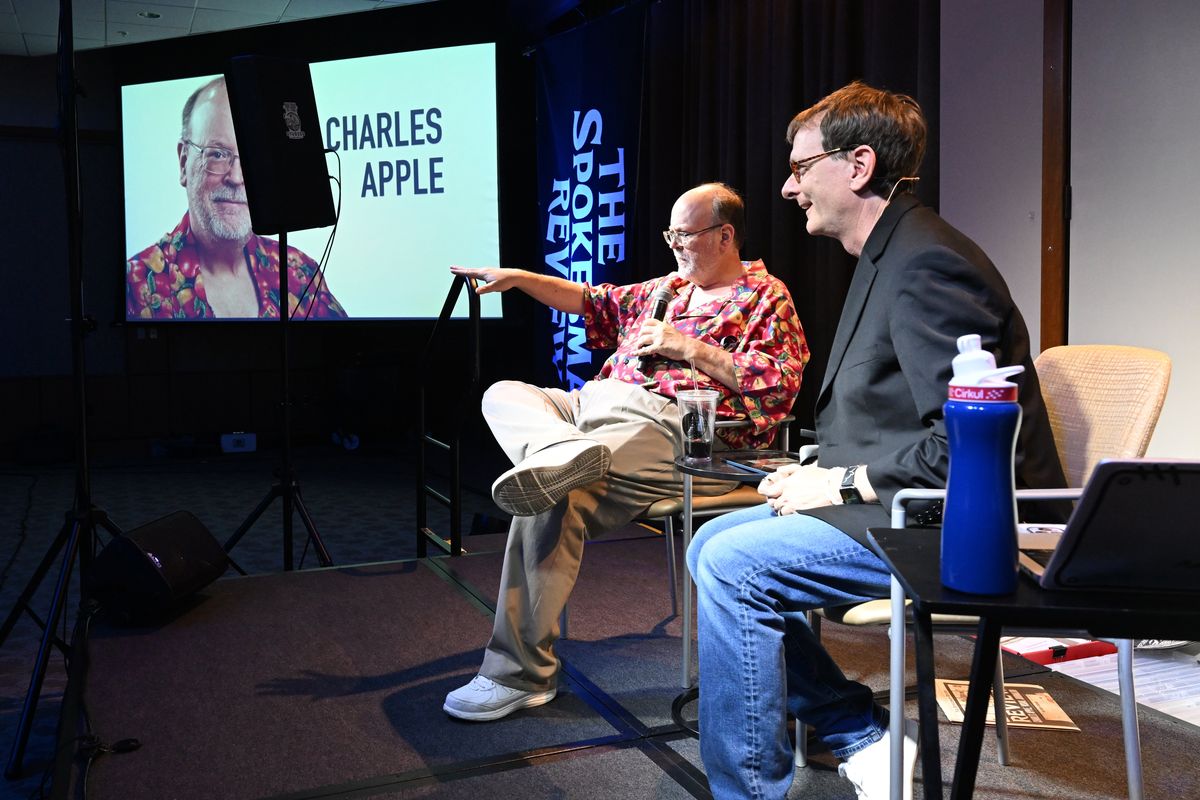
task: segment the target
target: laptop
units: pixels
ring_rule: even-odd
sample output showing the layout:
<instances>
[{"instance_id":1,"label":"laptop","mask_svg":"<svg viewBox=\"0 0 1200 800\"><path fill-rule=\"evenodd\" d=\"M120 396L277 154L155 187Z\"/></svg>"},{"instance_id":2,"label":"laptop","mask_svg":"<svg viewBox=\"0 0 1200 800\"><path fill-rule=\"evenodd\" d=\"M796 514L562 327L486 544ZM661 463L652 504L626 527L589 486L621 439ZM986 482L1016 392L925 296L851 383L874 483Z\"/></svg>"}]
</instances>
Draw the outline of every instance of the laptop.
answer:
<instances>
[{"instance_id":1,"label":"laptop","mask_svg":"<svg viewBox=\"0 0 1200 800\"><path fill-rule=\"evenodd\" d=\"M1097 465L1065 527L1022 525L1019 534L1019 565L1045 589L1200 593L1200 461L1148 459L1104 460Z\"/></svg>"}]
</instances>

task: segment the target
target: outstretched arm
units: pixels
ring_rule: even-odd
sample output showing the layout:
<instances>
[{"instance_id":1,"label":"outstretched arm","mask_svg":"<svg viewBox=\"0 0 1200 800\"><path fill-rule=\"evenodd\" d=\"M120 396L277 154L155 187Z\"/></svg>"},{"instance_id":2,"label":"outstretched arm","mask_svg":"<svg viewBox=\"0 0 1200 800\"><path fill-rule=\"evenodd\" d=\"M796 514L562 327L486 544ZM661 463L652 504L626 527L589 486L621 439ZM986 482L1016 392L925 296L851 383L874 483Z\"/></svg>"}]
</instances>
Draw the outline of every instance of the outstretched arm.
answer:
<instances>
[{"instance_id":1,"label":"outstretched arm","mask_svg":"<svg viewBox=\"0 0 1200 800\"><path fill-rule=\"evenodd\" d=\"M517 288L542 303L567 314L578 315L584 312L583 286L556 276L534 273L527 270L495 267L474 268L457 266L450 266L452 274L473 277L482 282L477 289L477 295Z\"/></svg>"}]
</instances>

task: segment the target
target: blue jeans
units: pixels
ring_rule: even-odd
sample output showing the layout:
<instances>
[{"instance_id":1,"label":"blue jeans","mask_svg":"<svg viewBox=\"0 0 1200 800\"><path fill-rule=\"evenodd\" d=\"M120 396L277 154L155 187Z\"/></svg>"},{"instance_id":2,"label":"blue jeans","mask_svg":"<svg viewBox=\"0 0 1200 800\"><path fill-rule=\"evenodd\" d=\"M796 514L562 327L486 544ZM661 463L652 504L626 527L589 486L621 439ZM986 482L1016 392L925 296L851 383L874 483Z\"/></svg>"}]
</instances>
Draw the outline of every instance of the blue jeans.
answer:
<instances>
[{"instance_id":1,"label":"blue jeans","mask_svg":"<svg viewBox=\"0 0 1200 800\"><path fill-rule=\"evenodd\" d=\"M687 553L688 565L698 586L701 753L713 794L718 798L784 798L793 779L793 752L786 732L786 712L811 726L836 757L844 758L880 740L887 729L886 712L874 703L870 688L847 679L814 635L805 618L805 612L816 608L889 596L890 576L882 561L850 537L821 520L801 514L776 516L766 504L717 517L700 527Z\"/></svg>"}]
</instances>

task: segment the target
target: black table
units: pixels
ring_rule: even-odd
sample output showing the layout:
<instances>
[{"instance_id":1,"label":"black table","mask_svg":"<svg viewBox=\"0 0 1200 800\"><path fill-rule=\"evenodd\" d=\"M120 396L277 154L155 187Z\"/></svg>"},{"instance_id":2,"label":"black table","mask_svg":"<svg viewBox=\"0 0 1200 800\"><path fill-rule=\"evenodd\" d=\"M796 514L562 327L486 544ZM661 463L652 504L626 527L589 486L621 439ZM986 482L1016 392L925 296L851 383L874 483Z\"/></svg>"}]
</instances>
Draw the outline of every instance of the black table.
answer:
<instances>
[{"instance_id":1,"label":"black table","mask_svg":"<svg viewBox=\"0 0 1200 800\"><path fill-rule=\"evenodd\" d=\"M693 534L693 477L702 477L742 483L758 483L765 476L726 463L727 458L762 456L767 451L757 450L715 451L708 462L694 462L683 456L676 457L674 465L683 475L683 550L686 555ZM682 686L692 685L691 662L693 613L693 582L685 560L684 564L682 637L683 649Z\"/></svg>"},{"instance_id":2,"label":"black table","mask_svg":"<svg viewBox=\"0 0 1200 800\"><path fill-rule=\"evenodd\" d=\"M1028 576L1021 575L1015 593L998 596L971 595L943 587L940 578L940 530L893 529L870 529L868 536L873 550L881 557L912 604L916 639L923 778L926 798L942 798L942 792L932 651L931 614L954 614L980 617L971 671L963 730L957 756L951 798L969 798L973 792L984 728L989 691L995 668L1002 627L1086 629L1092 636L1122 639L1158 638L1200 640L1200 608L1193 598L1157 593L1044 590Z\"/></svg>"}]
</instances>

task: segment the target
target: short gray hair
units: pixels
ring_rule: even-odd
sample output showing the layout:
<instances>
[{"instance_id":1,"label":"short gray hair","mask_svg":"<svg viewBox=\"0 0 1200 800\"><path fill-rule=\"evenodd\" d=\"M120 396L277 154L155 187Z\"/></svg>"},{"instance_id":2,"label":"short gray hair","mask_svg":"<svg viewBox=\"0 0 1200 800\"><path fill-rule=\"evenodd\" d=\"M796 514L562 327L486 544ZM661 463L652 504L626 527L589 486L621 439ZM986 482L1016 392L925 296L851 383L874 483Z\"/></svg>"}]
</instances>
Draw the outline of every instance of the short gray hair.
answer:
<instances>
[{"instance_id":1,"label":"short gray hair","mask_svg":"<svg viewBox=\"0 0 1200 800\"><path fill-rule=\"evenodd\" d=\"M224 76L220 76L207 82L195 90L188 98L183 108L182 115L181 139L187 140L190 139L190 125L195 106L201 94L213 87L219 85L223 87L225 84L225 80Z\"/></svg>"}]
</instances>

